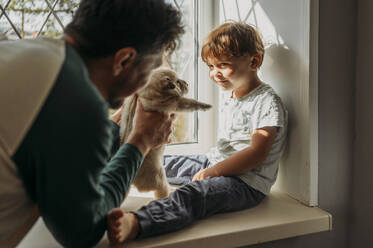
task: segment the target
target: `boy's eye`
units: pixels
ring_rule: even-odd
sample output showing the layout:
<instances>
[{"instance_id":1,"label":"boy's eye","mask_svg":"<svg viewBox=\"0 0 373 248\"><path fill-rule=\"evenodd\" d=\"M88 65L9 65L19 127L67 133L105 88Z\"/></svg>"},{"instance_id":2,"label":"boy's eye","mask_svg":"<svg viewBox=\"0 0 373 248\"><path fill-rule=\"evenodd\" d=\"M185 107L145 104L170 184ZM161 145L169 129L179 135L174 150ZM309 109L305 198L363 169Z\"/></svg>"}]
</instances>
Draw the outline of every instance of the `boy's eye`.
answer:
<instances>
[{"instance_id":1,"label":"boy's eye","mask_svg":"<svg viewBox=\"0 0 373 248\"><path fill-rule=\"evenodd\" d=\"M228 66L230 64L226 63L222 62L224 63L220 63L220 66Z\"/></svg>"}]
</instances>

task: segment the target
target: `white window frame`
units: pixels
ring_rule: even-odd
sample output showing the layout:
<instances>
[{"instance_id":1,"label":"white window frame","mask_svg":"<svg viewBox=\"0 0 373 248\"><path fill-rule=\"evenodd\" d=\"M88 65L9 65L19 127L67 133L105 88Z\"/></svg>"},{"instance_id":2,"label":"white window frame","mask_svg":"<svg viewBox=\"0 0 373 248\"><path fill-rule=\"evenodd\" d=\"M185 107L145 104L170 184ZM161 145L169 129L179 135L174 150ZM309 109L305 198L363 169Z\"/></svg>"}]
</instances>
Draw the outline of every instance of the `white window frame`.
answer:
<instances>
[{"instance_id":1,"label":"white window frame","mask_svg":"<svg viewBox=\"0 0 373 248\"><path fill-rule=\"evenodd\" d=\"M197 0L198 16L198 46L197 50L198 66L198 94L197 99L199 100L213 105L212 109L205 112L198 112L198 120L197 127L198 137L196 142L188 143L174 144L166 146L165 154L176 154L180 155L185 154L201 154L205 153L216 144L217 117L218 95L218 89L208 77L208 68L202 60L200 56L200 50L203 39L211 30L215 26L216 20L215 21L217 10L214 9L217 7L217 2L213 0L205 0L201 1Z\"/></svg>"}]
</instances>

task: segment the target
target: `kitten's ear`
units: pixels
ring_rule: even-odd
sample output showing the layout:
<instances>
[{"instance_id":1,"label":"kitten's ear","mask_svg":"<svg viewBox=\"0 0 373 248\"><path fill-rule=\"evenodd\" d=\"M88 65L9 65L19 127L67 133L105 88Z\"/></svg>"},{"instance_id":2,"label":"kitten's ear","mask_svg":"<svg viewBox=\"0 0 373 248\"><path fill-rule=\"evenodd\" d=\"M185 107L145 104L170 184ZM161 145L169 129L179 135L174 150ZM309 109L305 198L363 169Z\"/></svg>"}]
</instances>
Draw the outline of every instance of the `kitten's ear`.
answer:
<instances>
[{"instance_id":1,"label":"kitten's ear","mask_svg":"<svg viewBox=\"0 0 373 248\"><path fill-rule=\"evenodd\" d=\"M136 55L136 50L132 47L126 47L119 50L114 54L113 69L113 75L116 76L117 76L125 69L131 64L134 62Z\"/></svg>"}]
</instances>

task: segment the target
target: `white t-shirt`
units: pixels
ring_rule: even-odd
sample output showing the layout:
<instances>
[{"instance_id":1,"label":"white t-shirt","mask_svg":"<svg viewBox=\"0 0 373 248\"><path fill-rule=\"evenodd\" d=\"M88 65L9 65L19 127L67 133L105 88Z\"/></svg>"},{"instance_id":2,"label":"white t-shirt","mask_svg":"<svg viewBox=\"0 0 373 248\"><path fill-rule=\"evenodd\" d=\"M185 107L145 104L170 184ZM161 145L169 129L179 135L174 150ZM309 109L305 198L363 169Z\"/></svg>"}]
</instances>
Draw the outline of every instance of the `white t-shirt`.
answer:
<instances>
[{"instance_id":1,"label":"white t-shirt","mask_svg":"<svg viewBox=\"0 0 373 248\"><path fill-rule=\"evenodd\" d=\"M267 84L263 83L248 94L240 98L230 98L231 92L224 92L223 98L220 109L221 120L219 124L217 147L212 148L211 151L206 154L212 165L224 160L236 152L248 147L250 144L253 130L264 127L278 127L276 137L267 158L260 165L246 173L237 176L250 186L264 194L268 194L277 177L279 163L285 144L287 130L288 116L287 112L281 100L272 87Z\"/></svg>"}]
</instances>

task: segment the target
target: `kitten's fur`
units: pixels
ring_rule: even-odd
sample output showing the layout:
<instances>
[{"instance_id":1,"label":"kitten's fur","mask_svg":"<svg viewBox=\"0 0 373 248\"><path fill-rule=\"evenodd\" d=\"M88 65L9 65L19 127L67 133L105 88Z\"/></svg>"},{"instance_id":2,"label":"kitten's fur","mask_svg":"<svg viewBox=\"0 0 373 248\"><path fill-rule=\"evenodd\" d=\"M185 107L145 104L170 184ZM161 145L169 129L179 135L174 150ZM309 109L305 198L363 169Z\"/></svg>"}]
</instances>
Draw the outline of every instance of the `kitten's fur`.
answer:
<instances>
[{"instance_id":1,"label":"kitten's fur","mask_svg":"<svg viewBox=\"0 0 373 248\"><path fill-rule=\"evenodd\" d=\"M189 112L199 110L207 110L212 106L195 100L183 97L188 92L188 86L186 82L178 78L175 72L167 68L154 69L148 79L147 85L136 94L125 99L121 122L121 144L125 143L132 129L132 123L137 103L137 97L139 98L143 106L146 111L155 111L167 113L182 112ZM133 183L139 191L155 191L155 198L164 198L169 196L169 190L163 165L163 154L165 145L156 149L152 149L146 156L142 165L137 173Z\"/></svg>"}]
</instances>

